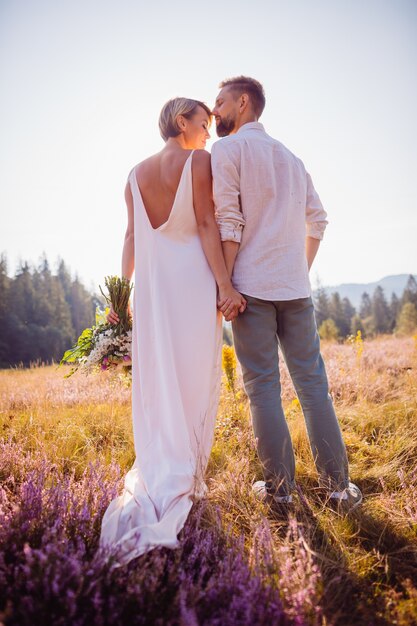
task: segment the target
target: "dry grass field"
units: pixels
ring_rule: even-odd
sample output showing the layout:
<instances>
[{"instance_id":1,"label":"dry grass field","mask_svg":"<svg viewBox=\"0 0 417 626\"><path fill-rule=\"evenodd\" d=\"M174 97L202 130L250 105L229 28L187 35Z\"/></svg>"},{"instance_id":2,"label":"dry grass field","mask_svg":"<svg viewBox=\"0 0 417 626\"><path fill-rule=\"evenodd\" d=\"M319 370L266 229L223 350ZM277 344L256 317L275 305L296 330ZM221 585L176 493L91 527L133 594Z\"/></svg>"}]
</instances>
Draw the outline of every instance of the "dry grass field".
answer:
<instances>
[{"instance_id":1,"label":"dry grass field","mask_svg":"<svg viewBox=\"0 0 417 626\"><path fill-rule=\"evenodd\" d=\"M225 369L214 444L207 474L209 492L206 500L194 506L177 550L157 549L121 569L112 570L97 552L101 516L111 498L121 489L124 473L134 461L129 386L121 376L102 373L96 376L64 378L65 369L52 366L0 371L0 625L93 625L97 624L192 625L370 625L417 625L417 338L382 337L368 342L357 339L344 344L322 344L331 390L347 446L352 478L365 494L361 510L341 518L318 497L315 470L308 443L301 409L284 366L282 370L282 395L297 457L297 483L295 514L288 522L278 521L251 494L251 483L262 477L250 424L248 403L231 356Z\"/></svg>"}]
</instances>

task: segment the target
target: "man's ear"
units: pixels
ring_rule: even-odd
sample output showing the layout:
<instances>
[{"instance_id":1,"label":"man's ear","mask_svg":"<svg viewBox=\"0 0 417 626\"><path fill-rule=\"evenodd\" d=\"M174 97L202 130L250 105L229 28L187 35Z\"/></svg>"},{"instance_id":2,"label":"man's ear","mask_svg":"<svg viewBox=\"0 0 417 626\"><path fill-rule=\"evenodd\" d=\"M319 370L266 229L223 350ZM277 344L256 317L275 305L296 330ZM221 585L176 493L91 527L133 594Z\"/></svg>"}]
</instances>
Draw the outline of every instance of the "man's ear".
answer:
<instances>
[{"instance_id":1,"label":"man's ear","mask_svg":"<svg viewBox=\"0 0 417 626\"><path fill-rule=\"evenodd\" d=\"M240 113L243 113L247 107L249 102L249 98L248 94L244 93L240 96L240 104L239 109Z\"/></svg>"}]
</instances>

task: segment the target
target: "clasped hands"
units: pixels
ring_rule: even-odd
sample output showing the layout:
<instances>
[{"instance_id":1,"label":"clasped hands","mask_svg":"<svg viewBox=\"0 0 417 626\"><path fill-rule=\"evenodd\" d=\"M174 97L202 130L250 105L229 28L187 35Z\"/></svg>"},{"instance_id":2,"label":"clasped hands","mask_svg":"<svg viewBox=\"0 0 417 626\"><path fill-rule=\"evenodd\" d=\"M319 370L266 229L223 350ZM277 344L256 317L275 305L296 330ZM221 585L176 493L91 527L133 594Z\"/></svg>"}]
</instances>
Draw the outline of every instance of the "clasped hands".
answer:
<instances>
[{"instance_id":1,"label":"clasped hands","mask_svg":"<svg viewBox=\"0 0 417 626\"><path fill-rule=\"evenodd\" d=\"M222 313L226 321L232 321L237 317L239 313L243 313L246 308L247 303L244 297L232 287L228 287L230 288L219 290L217 302L217 307ZM113 325L119 323L119 317L112 306L106 318L109 323ZM128 311L130 316L132 316L132 314L129 303Z\"/></svg>"},{"instance_id":2,"label":"clasped hands","mask_svg":"<svg viewBox=\"0 0 417 626\"><path fill-rule=\"evenodd\" d=\"M246 308L247 302L243 296L230 285L227 287L219 290L217 302L217 307L222 313L226 321L233 321L239 314L244 312Z\"/></svg>"}]
</instances>

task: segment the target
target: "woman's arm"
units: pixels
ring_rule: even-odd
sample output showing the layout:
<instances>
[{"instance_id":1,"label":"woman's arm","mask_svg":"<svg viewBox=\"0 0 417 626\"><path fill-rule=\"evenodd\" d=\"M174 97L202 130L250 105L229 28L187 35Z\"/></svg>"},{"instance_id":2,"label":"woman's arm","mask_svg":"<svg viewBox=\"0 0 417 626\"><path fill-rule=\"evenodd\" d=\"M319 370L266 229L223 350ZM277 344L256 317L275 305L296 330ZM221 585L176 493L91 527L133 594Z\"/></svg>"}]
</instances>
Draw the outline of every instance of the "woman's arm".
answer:
<instances>
[{"instance_id":1,"label":"woman's arm","mask_svg":"<svg viewBox=\"0 0 417 626\"><path fill-rule=\"evenodd\" d=\"M127 182L125 190L125 199L127 208L128 218L127 226L122 254L122 277L126 277L130 281L134 270L134 216L133 199L129 182Z\"/></svg>"},{"instance_id":2,"label":"woman's arm","mask_svg":"<svg viewBox=\"0 0 417 626\"><path fill-rule=\"evenodd\" d=\"M134 216L133 199L129 182L127 182L125 189L125 199L127 208L128 218L127 227L125 235L122 256L122 277L126 277L130 282L134 269ZM119 320L119 317L112 307L107 317L107 321L113 324L117 324ZM130 304L128 309L131 315Z\"/></svg>"},{"instance_id":3,"label":"woman's arm","mask_svg":"<svg viewBox=\"0 0 417 626\"><path fill-rule=\"evenodd\" d=\"M193 188L194 208L200 237L203 249L219 289L219 300L218 304L227 320L233 319L239 312L243 312L246 306L246 302L242 295L233 288L225 262L223 254L219 230L215 219L212 192L212 180L210 154L203 150L196 150L192 158Z\"/></svg>"}]
</instances>

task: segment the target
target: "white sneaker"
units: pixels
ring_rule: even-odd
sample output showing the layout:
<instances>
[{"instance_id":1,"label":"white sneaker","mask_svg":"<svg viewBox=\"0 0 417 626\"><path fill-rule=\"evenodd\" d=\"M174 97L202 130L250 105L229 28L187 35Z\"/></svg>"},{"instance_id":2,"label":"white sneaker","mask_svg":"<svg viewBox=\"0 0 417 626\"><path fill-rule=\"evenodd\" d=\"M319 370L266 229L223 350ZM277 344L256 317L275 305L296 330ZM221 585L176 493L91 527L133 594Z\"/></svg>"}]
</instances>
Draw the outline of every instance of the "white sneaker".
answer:
<instances>
[{"instance_id":1,"label":"white sneaker","mask_svg":"<svg viewBox=\"0 0 417 626\"><path fill-rule=\"evenodd\" d=\"M363 502L363 497L361 492L358 486L351 482L350 481L348 487L341 491L334 491L330 493L329 497L329 501L331 504L335 504L341 509L346 512L350 512L356 509Z\"/></svg>"},{"instance_id":2,"label":"white sneaker","mask_svg":"<svg viewBox=\"0 0 417 626\"><path fill-rule=\"evenodd\" d=\"M265 481L257 481L252 485L252 489L259 500L265 500L269 495L276 503L280 503L287 504L292 503L292 495L288 495L282 496L276 495L276 494L272 496L268 493L266 489L266 485Z\"/></svg>"}]
</instances>

